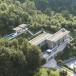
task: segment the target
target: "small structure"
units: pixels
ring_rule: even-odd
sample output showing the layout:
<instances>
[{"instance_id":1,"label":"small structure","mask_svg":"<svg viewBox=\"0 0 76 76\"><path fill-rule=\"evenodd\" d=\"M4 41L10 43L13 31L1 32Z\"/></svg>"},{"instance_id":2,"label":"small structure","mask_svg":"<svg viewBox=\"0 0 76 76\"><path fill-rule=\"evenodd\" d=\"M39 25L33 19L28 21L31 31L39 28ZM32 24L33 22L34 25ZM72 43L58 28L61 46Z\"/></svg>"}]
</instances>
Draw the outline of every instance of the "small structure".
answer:
<instances>
[{"instance_id":1,"label":"small structure","mask_svg":"<svg viewBox=\"0 0 76 76\"><path fill-rule=\"evenodd\" d=\"M47 33L45 32L36 37L29 41L31 44L38 46L41 48L45 48L44 52L43 50L43 56L42 54L43 58L44 58L48 61L51 57L55 56L57 53L63 51L66 46L71 40L71 38L69 34L71 32L63 28L61 29L57 32L54 34Z\"/></svg>"},{"instance_id":2,"label":"small structure","mask_svg":"<svg viewBox=\"0 0 76 76\"><path fill-rule=\"evenodd\" d=\"M9 39L9 40L14 38L20 35L26 31L28 29L26 24L22 24L12 30L16 31L15 32L5 36L3 37L8 39Z\"/></svg>"},{"instance_id":3,"label":"small structure","mask_svg":"<svg viewBox=\"0 0 76 76\"><path fill-rule=\"evenodd\" d=\"M20 33L22 30L22 28L18 27L17 27L12 30L16 31L16 33Z\"/></svg>"},{"instance_id":4,"label":"small structure","mask_svg":"<svg viewBox=\"0 0 76 76\"><path fill-rule=\"evenodd\" d=\"M26 24L23 24L19 25L20 28L24 29L28 26Z\"/></svg>"},{"instance_id":5,"label":"small structure","mask_svg":"<svg viewBox=\"0 0 76 76\"><path fill-rule=\"evenodd\" d=\"M26 24L22 24L17 27L13 29L17 34L21 33L27 30L27 25Z\"/></svg>"}]
</instances>

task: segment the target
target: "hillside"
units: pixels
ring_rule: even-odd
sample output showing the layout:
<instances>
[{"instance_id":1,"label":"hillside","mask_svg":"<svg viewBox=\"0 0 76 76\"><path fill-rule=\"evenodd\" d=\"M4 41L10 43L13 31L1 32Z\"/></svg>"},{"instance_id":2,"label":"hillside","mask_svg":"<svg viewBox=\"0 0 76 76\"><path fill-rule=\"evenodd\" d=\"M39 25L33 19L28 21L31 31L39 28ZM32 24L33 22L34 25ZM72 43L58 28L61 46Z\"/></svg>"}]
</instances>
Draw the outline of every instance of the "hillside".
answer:
<instances>
[{"instance_id":1,"label":"hillside","mask_svg":"<svg viewBox=\"0 0 76 76\"><path fill-rule=\"evenodd\" d=\"M19 1L15 0L14 1L12 0L3 0L5 1L1 0L0 3L0 34L3 35L13 32L13 30L12 29L20 24L24 23L26 24L30 24L31 26L29 27L36 28L42 28L40 27L48 29L48 28L52 29L51 28L55 30L57 30L62 27L64 27L68 29L69 27L69 29L76 28L76 17L75 15L74 17L75 13L73 2L75 5L75 2L67 0L68 1L54 0L48 0L50 1L42 0L17 0ZM55 26L55 28L52 27Z\"/></svg>"},{"instance_id":2,"label":"hillside","mask_svg":"<svg viewBox=\"0 0 76 76\"><path fill-rule=\"evenodd\" d=\"M43 10L44 10L44 11L48 9L51 10L58 12L62 12L66 11L70 13L72 13L76 15L76 9L75 11L76 5L76 1L74 0L35 0L36 5L38 9Z\"/></svg>"},{"instance_id":3,"label":"hillside","mask_svg":"<svg viewBox=\"0 0 76 76\"><path fill-rule=\"evenodd\" d=\"M66 47L64 53L59 53L56 58L61 60L67 59L71 57L76 57L76 0L0 0L0 38L1 36L0 41L0 76L44 76L45 73L48 76L60 76L59 73L60 75L59 71L53 68L52 70L50 69L41 68L41 65L46 61L40 56L42 55L42 51L37 47L29 43L27 39L26 41L26 38L29 39L31 38L27 32L19 36L15 39L11 40L3 39L3 37L5 37L7 35L16 32L12 29L14 28L21 24L26 24L29 30L35 34L35 36L34 37L38 35L36 32L39 31L43 32L44 30L51 34L57 31L62 28L64 28L70 31L71 32L71 36L74 38L72 42Z\"/></svg>"}]
</instances>

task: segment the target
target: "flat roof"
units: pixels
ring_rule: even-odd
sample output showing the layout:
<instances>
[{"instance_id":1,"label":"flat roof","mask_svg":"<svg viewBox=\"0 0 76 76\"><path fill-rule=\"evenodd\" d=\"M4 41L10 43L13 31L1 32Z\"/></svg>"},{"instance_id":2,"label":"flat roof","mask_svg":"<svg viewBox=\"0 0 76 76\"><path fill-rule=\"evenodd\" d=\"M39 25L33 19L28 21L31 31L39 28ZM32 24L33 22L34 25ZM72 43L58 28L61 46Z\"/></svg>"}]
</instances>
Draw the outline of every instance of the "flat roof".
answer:
<instances>
[{"instance_id":1,"label":"flat roof","mask_svg":"<svg viewBox=\"0 0 76 76\"><path fill-rule=\"evenodd\" d=\"M28 25L24 24L22 24L18 26L12 29L16 31L19 30L20 30Z\"/></svg>"},{"instance_id":2,"label":"flat roof","mask_svg":"<svg viewBox=\"0 0 76 76\"><path fill-rule=\"evenodd\" d=\"M26 27L28 25L24 24L19 25L20 28Z\"/></svg>"},{"instance_id":3,"label":"flat roof","mask_svg":"<svg viewBox=\"0 0 76 76\"><path fill-rule=\"evenodd\" d=\"M21 30L21 28L19 27L17 27L12 30L18 31L16 30Z\"/></svg>"},{"instance_id":4,"label":"flat roof","mask_svg":"<svg viewBox=\"0 0 76 76\"><path fill-rule=\"evenodd\" d=\"M67 30L63 28L54 34L52 34L45 32L41 34L29 41L30 43L34 45L38 45L42 42L46 40L48 40L52 42L55 42L62 38L70 32L70 31Z\"/></svg>"},{"instance_id":5,"label":"flat roof","mask_svg":"<svg viewBox=\"0 0 76 76\"><path fill-rule=\"evenodd\" d=\"M70 31L67 30L63 28L57 32L47 39L53 42L55 42L62 38L70 32Z\"/></svg>"},{"instance_id":6,"label":"flat roof","mask_svg":"<svg viewBox=\"0 0 76 76\"><path fill-rule=\"evenodd\" d=\"M44 32L44 33L41 34L29 41L31 44L36 45L40 44L42 42L48 38L52 36L52 34Z\"/></svg>"}]
</instances>

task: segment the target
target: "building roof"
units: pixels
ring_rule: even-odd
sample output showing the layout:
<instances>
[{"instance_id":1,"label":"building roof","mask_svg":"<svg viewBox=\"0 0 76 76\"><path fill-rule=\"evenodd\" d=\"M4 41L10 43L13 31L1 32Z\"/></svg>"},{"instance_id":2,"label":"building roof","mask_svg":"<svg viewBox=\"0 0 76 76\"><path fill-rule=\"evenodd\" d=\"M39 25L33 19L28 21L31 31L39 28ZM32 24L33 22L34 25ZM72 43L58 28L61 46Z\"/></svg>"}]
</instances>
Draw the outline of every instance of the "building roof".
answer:
<instances>
[{"instance_id":1,"label":"building roof","mask_svg":"<svg viewBox=\"0 0 76 76\"><path fill-rule=\"evenodd\" d=\"M36 45L37 45L46 40L47 38L52 36L52 34L44 32L44 33L41 34L29 41L31 44Z\"/></svg>"},{"instance_id":2,"label":"building roof","mask_svg":"<svg viewBox=\"0 0 76 76\"><path fill-rule=\"evenodd\" d=\"M55 42L62 38L70 32L71 31L65 30L64 28L60 30L54 34L46 33L46 32L41 34L29 41L30 43L34 45L38 45L42 42L46 40L48 40L52 42Z\"/></svg>"},{"instance_id":3,"label":"building roof","mask_svg":"<svg viewBox=\"0 0 76 76\"><path fill-rule=\"evenodd\" d=\"M12 30L18 31L16 30L21 30L21 28L19 27L17 27Z\"/></svg>"},{"instance_id":4,"label":"building roof","mask_svg":"<svg viewBox=\"0 0 76 76\"><path fill-rule=\"evenodd\" d=\"M21 28L23 28L27 26L26 24L22 24L18 26Z\"/></svg>"},{"instance_id":5,"label":"building roof","mask_svg":"<svg viewBox=\"0 0 76 76\"><path fill-rule=\"evenodd\" d=\"M47 39L53 42L55 42L62 38L70 32L71 31L66 30L63 28L50 37Z\"/></svg>"},{"instance_id":6,"label":"building roof","mask_svg":"<svg viewBox=\"0 0 76 76\"><path fill-rule=\"evenodd\" d=\"M13 30L17 31L22 29L23 28L27 26L26 24L23 24L19 25L19 26L14 28Z\"/></svg>"}]
</instances>

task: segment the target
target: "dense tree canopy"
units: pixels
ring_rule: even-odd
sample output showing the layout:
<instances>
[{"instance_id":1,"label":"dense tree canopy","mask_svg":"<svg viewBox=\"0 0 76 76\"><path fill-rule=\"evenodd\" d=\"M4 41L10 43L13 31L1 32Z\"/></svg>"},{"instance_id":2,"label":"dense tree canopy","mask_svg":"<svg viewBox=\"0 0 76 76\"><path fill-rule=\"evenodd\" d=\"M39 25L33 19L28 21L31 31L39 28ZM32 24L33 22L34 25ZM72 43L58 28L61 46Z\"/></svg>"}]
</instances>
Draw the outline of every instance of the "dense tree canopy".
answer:
<instances>
[{"instance_id":1,"label":"dense tree canopy","mask_svg":"<svg viewBox=\"0 0 76 76\"><path fill-rule=\"evenodd\" d=\"M38 69L41 63L40 53L40 49L39 49L36 47L28 43L28 41L23 39L17 39L19 40L13 39L15 40L9 41L4 39L0 39L0 75L3 76L31 76L35 73L33 72L36 71L37 67Z\"/></svg>"},{"instance_id":2,"label":"dense tree canopy","mask_svg":"<svg viewBox=\"0 0 76 76\"><path fill-rule=\"evenodd\" d=\"M41 10L46 10L48 8L51 10L58 11L56 12L69 11L71 13L75 14L76 16L76 9L75 11L76 5L76 1L74 0L35 0L37 8Z\"/></svg>"},{"instance_id":3,"label":"dense tree canopy","mask_svg":"<svg viewBox=\"0 0 76 76\"><path fill-rule=\"evenodd\" d=\"M0 3L0 33L1 35L5 34L10 33L12 32L12 28L18 26L20 24L24 23L29 24L34 27L50 27L54 26L59 28L62 27L72 27L76 28L76 16L72 16L74 15L76 15L71 12L74 12L75 13L75 10L73 10L73 7L76 7L72 4L75 4L75 2L70 0L71 1L65 0L67 1L57 0L46 0L48 1L44 0L1 0ZM58 10L61 10L61 13L58 13ZM71 11L72 10L74 11L69 12L68 9L69 11L69 7ZM68 4L70 5L67 5Z\"/></svg>"}]
</instances>

